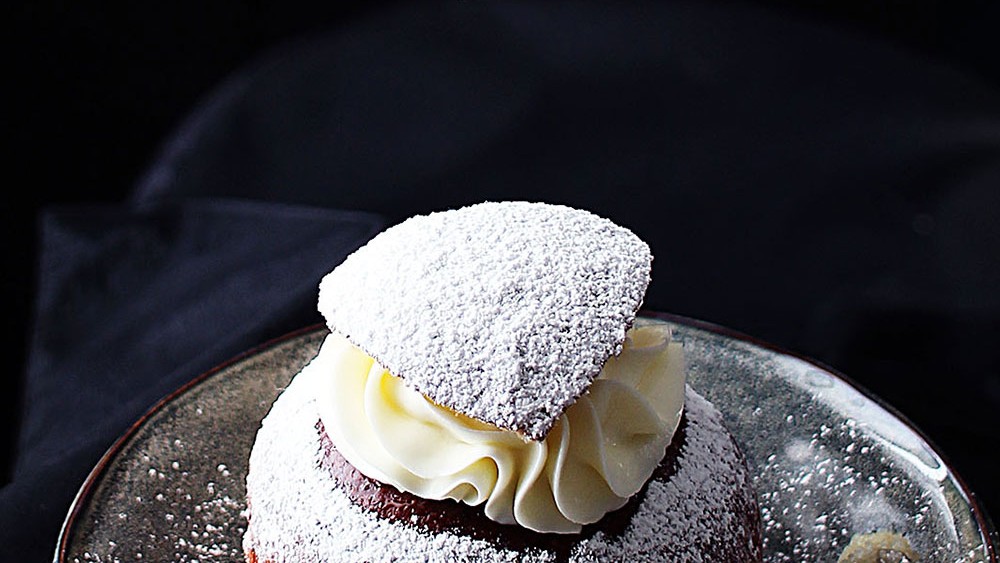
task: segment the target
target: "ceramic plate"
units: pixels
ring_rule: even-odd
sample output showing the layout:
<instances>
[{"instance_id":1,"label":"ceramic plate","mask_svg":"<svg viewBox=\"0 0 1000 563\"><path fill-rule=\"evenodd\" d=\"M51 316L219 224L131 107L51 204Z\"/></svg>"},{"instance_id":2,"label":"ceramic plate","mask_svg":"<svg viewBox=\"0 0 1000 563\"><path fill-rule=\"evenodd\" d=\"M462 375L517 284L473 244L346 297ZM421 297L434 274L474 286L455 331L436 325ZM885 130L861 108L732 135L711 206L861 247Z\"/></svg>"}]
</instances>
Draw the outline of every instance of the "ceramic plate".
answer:
<instances>
[{"instance_id":1,"label":"ceramic plate","mask_svg":"<svg viewBox=\"0 0 1000 563\"><path fill-rule=\"evenodd\" d=\"M717 406L751 462L763 517L767 562L835 561L853 535L885 529L905 536L924 561L954 562L996 561L996 532L963 483L919 432L890 408L826 367L725 329L680 317L650 313L674 325L675 337L684 343L691 385ZM58 541L56 562L171 561L242 561L241 538L245 528L244 499L247 461L259 423L290 378L313 357L327 329L312 326L265 345L195 379L159 403L114 444L90 474L73 502Z\"/></svg>"}]
</instances>

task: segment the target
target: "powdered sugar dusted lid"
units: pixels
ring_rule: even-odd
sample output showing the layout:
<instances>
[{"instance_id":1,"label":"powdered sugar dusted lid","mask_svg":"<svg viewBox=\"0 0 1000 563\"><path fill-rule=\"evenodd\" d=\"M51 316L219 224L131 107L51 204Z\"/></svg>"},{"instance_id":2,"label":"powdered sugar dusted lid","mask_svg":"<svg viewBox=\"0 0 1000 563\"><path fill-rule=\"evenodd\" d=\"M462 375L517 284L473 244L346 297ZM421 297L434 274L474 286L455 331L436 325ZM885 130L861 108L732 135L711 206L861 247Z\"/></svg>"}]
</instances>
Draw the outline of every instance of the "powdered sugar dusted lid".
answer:
<instances>
[{"instance_id":1,"label":"powdered sugar dusted lid","mask_svg":"<svg viewBox=\"0 0 1000 563\"><path fill-rule=\"evenodd\" d=\"M413 217L379 234L324 277L320 285L318 306L330 329L339 332L389 370L435 402L469 416L541 440L562 413L585 391L610 356L619 352L649 283L652 257L648 246L630 231L592 213L558 205L523 202L490 202Z\"/></svg>"}]
</instances>

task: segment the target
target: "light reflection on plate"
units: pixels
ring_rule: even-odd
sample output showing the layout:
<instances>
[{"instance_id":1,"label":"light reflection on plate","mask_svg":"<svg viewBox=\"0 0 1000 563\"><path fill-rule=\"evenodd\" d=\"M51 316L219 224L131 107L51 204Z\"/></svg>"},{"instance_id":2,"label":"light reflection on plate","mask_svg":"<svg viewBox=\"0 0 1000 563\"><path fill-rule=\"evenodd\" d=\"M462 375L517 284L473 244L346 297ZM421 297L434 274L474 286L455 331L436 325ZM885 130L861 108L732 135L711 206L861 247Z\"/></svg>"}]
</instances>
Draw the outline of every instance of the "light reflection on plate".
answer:
<instances>
[{"instance_id":1,"label":"light reflection on plate","mask_svg":"<svg viewBox=\"0 0 1000 563\"><path fill-rule=\"evenodd\" d=\"M719 327L674 316L648 312L673 324L675 337L684 343L691 385L719 408L753 466L765 527L766 560L775 562L834 561L853 535L887 529L904 535L925 561L995 561L995 531L960 480L921 435L888 408L824 367ZM265 345L193 381L157 405L108 451L83 485L67 517L57 547L55 561L242 561L240 542L244 527L244 481L249 453L259 423L282 388L314 354L326 329L311 327Z\"/></svg>"}]
</instances>

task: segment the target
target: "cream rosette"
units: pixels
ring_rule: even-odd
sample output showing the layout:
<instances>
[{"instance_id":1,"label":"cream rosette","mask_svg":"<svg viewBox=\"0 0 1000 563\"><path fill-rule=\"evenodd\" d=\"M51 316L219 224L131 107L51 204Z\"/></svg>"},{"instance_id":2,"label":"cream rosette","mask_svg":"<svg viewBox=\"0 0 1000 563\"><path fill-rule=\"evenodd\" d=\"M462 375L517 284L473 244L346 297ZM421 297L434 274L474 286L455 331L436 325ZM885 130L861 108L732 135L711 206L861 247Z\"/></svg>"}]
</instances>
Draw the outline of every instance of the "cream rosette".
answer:
<instances>
[{"instance_id":1,"label":"cream rosette","mask_svg":"<svg viewBox=\"0 0 1000 563\"><path fill-rule=\"evenodd\" d=\"M330 333L317 356L306 369L314 372L320 417L333 444L348 461L366 476L427 499L452 499L472 505L484 505L485 515L496 522L519 525L538 532L573 533L624 505L644 485L659 464L679 422L683 408L685 378L683 351L664 323L638 319L628 333L620 354L609 359L586 393L570 406L543 440L534 441L435 404L337 333Z\"/></svg>"}]
</instances>

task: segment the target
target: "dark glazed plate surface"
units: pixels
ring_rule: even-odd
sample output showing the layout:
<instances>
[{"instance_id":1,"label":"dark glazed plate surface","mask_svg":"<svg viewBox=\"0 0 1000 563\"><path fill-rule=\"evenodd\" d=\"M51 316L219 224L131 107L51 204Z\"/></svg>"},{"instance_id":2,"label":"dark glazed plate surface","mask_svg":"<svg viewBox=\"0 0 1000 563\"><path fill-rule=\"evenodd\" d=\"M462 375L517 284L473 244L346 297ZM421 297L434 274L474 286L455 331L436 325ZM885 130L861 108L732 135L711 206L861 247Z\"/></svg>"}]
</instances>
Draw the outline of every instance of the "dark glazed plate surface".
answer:
<instances>
[{"instance_id":1,"label":"dark glazed plate surface","mask_svg":"<svg viewBox=\"0 0 1000 563\"><path fill-rule=\"evenodd\" d=\"M996 561L996 532L961 480L920 433L887 406L825 367L725 329L684 318L647 312L674 325L675 337L684 343L691 385L719 408L752 464L765 527L766 561L834 561L854 534L886 529L904 534L925 561ZM241 539L244 529L244 482L248 458L258 426L282 388L312 358L327 330L314 326L270 342L196 379L158 404L110 448L83 485L67 516L54 559L59 562L168 561L242 561Z\"/></svg>"}]
</instances>

